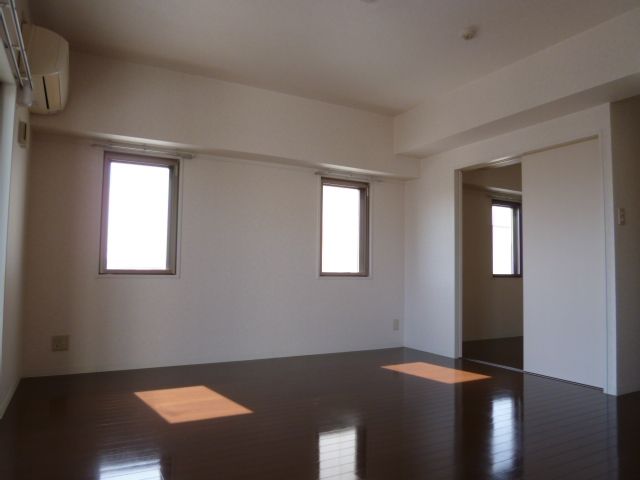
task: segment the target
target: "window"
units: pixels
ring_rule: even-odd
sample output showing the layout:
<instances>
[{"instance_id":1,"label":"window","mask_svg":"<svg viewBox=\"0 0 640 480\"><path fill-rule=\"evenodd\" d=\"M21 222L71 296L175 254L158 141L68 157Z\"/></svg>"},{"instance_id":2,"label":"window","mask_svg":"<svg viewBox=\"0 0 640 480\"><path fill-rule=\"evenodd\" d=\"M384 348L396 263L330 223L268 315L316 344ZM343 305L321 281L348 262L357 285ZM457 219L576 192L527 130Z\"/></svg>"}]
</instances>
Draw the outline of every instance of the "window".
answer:
<instances>
[{"instance_id":1,"label":"window","mask_svg":"<svg viewBox=\"0 0 640 480\"><path fill-rule=\"evenodd\" d=\"M178 179L179 164L177 160L105 152L103 185L100 265L100 273L128 274L175 274L176 268Z\"/></svg>"},{"instance_id":2,"label":"window","mask_svg":"<svg viewBox=\"0 0 640 480\"><path fill-rule=\"evenodd\" d=\"M321 267L320 272L321 276L368 276L369 265L368 212L369 185L366 183L327 178L322 178Z\"/></svg>"},{"instance_id":3,"label":"window","mask_svg":"<svg viewBox=\"0 0 640 480\"><path fill-rule=\"evenodd\" d=\"M492 257L493 265L492 270L494 276L520 276L522 272L521 224L521 205L517 203L504 201L494 200L492 204Z\"/></svg>"}]
</instances>

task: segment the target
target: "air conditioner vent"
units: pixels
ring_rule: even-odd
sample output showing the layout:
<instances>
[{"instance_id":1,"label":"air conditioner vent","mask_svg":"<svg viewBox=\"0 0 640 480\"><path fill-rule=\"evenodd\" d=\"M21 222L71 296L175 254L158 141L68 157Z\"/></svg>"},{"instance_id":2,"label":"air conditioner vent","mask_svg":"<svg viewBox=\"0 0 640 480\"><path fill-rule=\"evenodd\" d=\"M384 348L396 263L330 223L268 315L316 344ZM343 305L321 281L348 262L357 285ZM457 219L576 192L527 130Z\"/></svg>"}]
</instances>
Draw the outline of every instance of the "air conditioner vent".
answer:
<instances>
[{"instance_id":1,"label":"air conditioner vent","mask_svg":"<svg viewBox=\"0 0 640 480\"><path fill-rule=\"evenodd\" d=\"M68 92L69 62L69 46L67 41L57 34L44 28L33 25L27 24L22 28L33 80L33 103L30 108L31 113L44 114L49 114L58 112L64 109L67 100Z\"/></svg>"}]
</instances>

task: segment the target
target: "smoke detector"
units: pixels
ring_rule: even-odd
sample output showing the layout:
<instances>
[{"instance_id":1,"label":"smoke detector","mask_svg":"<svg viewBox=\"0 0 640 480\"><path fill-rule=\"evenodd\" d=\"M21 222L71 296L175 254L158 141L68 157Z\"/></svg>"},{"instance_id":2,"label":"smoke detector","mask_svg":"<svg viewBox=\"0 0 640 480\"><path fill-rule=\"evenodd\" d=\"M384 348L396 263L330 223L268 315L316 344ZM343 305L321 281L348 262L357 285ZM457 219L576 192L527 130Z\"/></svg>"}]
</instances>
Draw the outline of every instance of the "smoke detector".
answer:
<instances>
[{"instance_id":1,"label":"smoke detector","mask_svg":"<svg viewBox=\"0 0 640 480\"><path fill-rule=\"evenodd\" d=\"M476 26L472 25L467 27L462 31L460 35L463 40L468 41L476 37L478 32L478 27Z\"/></svg>"}]
</instances>

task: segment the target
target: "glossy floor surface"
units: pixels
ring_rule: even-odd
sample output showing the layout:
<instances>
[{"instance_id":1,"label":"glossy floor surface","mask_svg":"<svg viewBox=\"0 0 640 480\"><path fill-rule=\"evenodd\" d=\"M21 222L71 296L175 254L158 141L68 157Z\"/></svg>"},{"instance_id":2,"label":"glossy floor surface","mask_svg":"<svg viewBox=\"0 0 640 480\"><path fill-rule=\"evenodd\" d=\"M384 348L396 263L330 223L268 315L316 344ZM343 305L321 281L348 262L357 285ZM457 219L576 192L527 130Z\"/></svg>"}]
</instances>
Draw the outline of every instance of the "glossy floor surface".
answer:
<instances>
[{"instance_id":1,"label":"glossy floor surface","mask_svg":"<svg viewBox=\"0 0 640 480\"><path fill-rule=\"evenodd\" d=\"M640 479L640 394L611 398L597 390L466 361L454 361L408 349L401 348L353 353L32 379L23 380L0 425L0 479L207 480L218 479L482 479L487 478L566 479ZM420 376L381 367L406 363L438 365L481 375L454 375L452 384L429 378L433 369L412 367ZM206 418L213 407L212 402L222 402L225 416ZM199 421L180 416L194 407ZM174 424L160 416L168 411L178 415Z\"/></svg>"},{"instance_id":2,"label":"glossy floor surface","mask_svg":"<svg viewBox=\"0 0 640 480\"><path fill-rule=\"evenodd\" d=\"M463 358L472 359L523 370L523 337L510 337L504 338L463 342Z\"/></svg>"}]
</instances>

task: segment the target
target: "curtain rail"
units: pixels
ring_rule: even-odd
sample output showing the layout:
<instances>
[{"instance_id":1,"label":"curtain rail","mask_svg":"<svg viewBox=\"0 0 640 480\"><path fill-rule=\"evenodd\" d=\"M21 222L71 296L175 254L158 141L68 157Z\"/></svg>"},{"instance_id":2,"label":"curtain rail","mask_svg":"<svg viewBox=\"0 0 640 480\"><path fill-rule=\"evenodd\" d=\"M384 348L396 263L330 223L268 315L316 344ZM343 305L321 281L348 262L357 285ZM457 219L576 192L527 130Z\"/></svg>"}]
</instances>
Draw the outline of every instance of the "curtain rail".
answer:
<instances>
[{"instance_id":1,"label":"curtain rail","mask_svg":"<svg viewBox=\"0 0 640 480\"><path fill-rule=\"evenodd\" d=\"M15 2L15 0L0 0L0 15L2 28L4 32L4 46L9 52L16 80L21 88L26 88L25 81L28 83L28 88L33 90L33 80L20 25L20 22ZM24 74L20 66L21 62L24 67ZM10 16L7 15L7 9L11 10Z\"/></svg>"}]
</instances>

